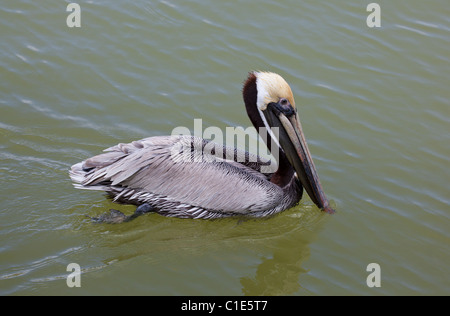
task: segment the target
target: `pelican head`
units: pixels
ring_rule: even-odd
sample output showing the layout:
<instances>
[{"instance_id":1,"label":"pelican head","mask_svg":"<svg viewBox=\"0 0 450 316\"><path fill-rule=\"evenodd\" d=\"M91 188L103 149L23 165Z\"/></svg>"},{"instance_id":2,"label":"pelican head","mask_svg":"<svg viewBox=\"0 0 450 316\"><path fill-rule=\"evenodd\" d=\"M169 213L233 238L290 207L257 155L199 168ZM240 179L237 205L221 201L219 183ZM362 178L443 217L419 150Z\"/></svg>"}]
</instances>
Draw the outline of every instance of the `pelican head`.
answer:
<instances>
[{"instance_id":1,"label":"pelican head","mask_svg":"<svg viewBox=\"0 0 450 316\"><path fill-rule=\"evenodd\" d=\"M280 75L269 72L250 72L248 78L244 85L243 94L247 112L254 125L259 126L264 125L285 155L295 171L299 180L311 199L318 207L327 212L332 213L334 212L325 196L313 161L310 153L302 130L295 103L292 91L289 85ZM271 128L278 128L278 138L271 132Z\"/></svg>"}]
</instances>

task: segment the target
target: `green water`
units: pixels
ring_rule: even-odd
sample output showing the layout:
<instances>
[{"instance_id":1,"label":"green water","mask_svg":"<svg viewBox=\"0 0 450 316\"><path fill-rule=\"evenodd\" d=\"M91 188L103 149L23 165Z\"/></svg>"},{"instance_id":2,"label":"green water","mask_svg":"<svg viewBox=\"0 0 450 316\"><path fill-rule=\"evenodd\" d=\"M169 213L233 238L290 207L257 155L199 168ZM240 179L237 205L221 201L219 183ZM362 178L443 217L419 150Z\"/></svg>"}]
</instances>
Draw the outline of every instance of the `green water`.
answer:
<instances>
[{"instance_id":1,"label":"green water","mask_svg":"<svg viewBox=\"0 0 450 316\"><path fill-rule=\"evenodd\" d=\"M366 27L368 1L213 1L100 1L78 2L81 7L81 29L66 26L66 1L3 1L0 11L0 179L0 295L140 294L157 295L450 295L449 133L450 113L450 8L445 0L381 1L381 28ZM113 207L132 214L134 207L114 205L100 193L73 189L67 173L70 166L115 144L169 133L177 126L193 127L195 117L203 119L203 126L250 126L241 98L240 88L249 70L270 70L281 74L291 85L309 146L325 191L339 212L332 216L319 212L307 197L296 207L272 218L243 221L228 219L211 221L174 219L151 214L122 225L95 225L85 215L96 216ZM66 283L68 263L78 263L82 270L80 288L69 288ZM381 287L367 287L367 264L378 263L381 268Z\"/></svg>"}]
</instances>

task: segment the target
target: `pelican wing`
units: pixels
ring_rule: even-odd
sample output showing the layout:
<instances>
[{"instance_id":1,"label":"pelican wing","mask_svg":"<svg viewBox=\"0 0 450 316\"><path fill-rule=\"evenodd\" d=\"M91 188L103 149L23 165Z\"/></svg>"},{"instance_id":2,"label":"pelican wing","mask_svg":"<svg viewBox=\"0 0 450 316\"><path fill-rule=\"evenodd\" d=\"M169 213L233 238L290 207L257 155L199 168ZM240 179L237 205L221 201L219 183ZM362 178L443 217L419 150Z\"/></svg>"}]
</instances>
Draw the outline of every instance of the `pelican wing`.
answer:
<instances>
[{"instance_id":1,"label":"pelican wing","mask_svg":"<svg viewBox=\"0 0 450 316\"><path fill-rule=\"evenodd\" d=\"M155 206L161 209L181 207L202 211L206 210L211 212L235 214L249 214L274 208L283 195L282 189L267 180L268 176L261 173L261 166L271 163L245 151L229 148L191 136L157 136L126 144L122 144L106 149L104 153L73 166L71 170L71 178L80 188L106 191L115 196L115 200L137 204L155 202Z\"/></svg>"}]
</instances>

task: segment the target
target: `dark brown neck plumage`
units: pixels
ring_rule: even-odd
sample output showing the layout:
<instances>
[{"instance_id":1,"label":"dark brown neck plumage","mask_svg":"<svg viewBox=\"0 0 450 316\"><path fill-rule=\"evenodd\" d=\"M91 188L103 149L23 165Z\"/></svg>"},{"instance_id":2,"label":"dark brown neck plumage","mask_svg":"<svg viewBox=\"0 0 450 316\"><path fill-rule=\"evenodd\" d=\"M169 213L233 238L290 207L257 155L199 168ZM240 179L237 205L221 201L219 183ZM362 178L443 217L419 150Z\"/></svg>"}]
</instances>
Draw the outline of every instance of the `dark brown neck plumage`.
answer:
<instances>
[{"instance_id":1,"label":"dark brown neck plumage","mask_svg":"<svg viewBox=\"0 0 450 316\"><path fill-rule=\"evenodd\" d=\"M260 127L266 127L263 122L257 107L257 94L256 75L251 72L248 77L244 85L242 93L247 113L252 123L260 134ZM283 187L290 183L294 175L294 170L283 151L280 149L276 148L279 152L278 169L272 176L270 181L278 186ZM266 131L266 135L260 135L267 140L266 144L270 152L272 152L272 145L270 140L271 138L270 134Z\"/></svg>"}]
</instances>

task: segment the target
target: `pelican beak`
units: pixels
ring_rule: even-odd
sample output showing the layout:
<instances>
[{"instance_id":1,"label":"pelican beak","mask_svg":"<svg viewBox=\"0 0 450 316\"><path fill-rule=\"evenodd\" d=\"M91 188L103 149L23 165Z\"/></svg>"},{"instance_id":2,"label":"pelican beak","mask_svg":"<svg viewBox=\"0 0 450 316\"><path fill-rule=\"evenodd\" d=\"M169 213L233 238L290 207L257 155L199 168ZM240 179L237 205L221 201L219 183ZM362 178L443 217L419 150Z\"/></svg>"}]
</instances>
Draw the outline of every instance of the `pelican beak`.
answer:
<instances>
[{"instance_id":1,"label":"pelican beak","mask_svg":"<svg viewBox=\"0 0 450 316\"><path fill-rule=\"evenodd\" d=\"M318 175L304 136L298 116L296 111L286 99L282 99L277 103L269 103L265 111L263 112L270 126L279 128L279 142L290 163L294 168L301 183L311 199L319 208L328 213L336 212L331 208L320 183Z\"/></svg>"}]
</instances>

